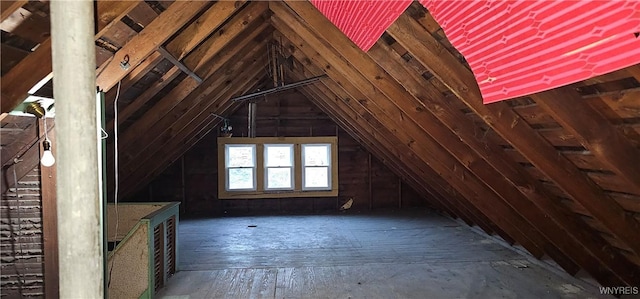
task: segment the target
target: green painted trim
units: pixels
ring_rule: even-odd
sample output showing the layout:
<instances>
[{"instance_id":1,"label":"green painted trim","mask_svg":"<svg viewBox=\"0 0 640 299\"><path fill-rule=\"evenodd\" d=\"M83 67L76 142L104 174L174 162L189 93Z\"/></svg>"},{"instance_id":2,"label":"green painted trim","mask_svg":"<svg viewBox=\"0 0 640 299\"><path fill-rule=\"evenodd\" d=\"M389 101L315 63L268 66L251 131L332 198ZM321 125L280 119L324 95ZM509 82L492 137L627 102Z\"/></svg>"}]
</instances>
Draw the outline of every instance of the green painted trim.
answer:
<instances>
[{"instance_id":1,"label":"green painted trim","mask_svg":"<svg viewBox=\"0 0 640 299\"><path fill-rule=\"evenodd\" d=\"M147 202L143 203L119 203L118 206L129 205L158 205L162 207L139 220L138 222L117 245L109 255L110 259L120 247L128 241L128 240L141 225L147 225L148 255L148 285L147 290L138 298L153 298L155 284L154 265L155 252L153 246L155 244L154 233L154 229L158 224L163 223L172 216L175 216L176 236L176 243L174 247L176 252L176 271L178 271L179 262L178 257L178 236L177 231L179 223L179 202ZM166 226L162 226L164 230L163 235L166 243ZM163 256L163 261L165 270L167 266L165 258ZM166 284L167 277L163 275L165 282ZM112 203L108 203L108 205L115 205Z\"/></svg>"},{"instance_id":2,"label":"green painted trim","mask_svg":"<svg viewBox=\"0 0 640 299\"><path fill-rule=\"evenodd\" d=\"M137 298L142 299L151 299L151 297L150 288L148 288Z\"/></svg>"}]
</instances>

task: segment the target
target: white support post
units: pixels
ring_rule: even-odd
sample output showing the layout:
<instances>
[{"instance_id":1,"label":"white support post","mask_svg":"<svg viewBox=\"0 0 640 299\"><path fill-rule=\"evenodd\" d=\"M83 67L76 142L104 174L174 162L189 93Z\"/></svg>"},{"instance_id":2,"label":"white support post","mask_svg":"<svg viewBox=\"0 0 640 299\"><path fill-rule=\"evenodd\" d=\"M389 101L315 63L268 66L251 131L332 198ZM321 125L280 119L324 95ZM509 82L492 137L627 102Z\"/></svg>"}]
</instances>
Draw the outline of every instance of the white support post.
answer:
<instances>
[{"instance_id":1,"label":"white support post","mask_svg":"<svg viewBox=\"0 0 640 299\"><path fill-rule=\"evenodd\" d=\"M89 0L53 0L50 5L52 42L54 93L56 113L57 156L56 160L57 174L57 210L58 214L60 298L102 298L104 294L103 279L103 268L101 195L99 191L98 145L97 136L95 69L96 69L94 42L94 2Z\"/></svg>"}]
</instances>

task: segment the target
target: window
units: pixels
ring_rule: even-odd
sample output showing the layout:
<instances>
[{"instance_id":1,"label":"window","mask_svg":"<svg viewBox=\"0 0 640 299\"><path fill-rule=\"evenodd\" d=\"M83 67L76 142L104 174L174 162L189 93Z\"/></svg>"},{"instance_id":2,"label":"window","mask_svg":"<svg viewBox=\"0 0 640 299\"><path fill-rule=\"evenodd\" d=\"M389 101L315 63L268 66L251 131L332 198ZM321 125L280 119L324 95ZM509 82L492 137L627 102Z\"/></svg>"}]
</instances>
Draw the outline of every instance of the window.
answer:
<instances>
[{"instance_id":1,"label":"window","mask_svg":"<svg viewBox=\"0 0 640 299\"><path fill-rule=\"evenodd\" d=\"M302 177L303 181L302 188L304 190L326 190L331 189L331 144L302 144L302 154L303 168Z\"/></svg>"},{"instance_id":2,"label":"window","mask_svg":"<svg viewBox=\"0 0 640 299\"><path fill-rule=\"evenodd\" d=\"M337 196L338 192L337 157L337 137L263 137L251 138L237 137L231 138L219 137L218 142L219 159L218 197L224 199L243 198L312 197L320 197Z\"/></svg>"},{"instance_id":3,"label":"window","mask_svg":"<svg viewBox=\"0 0 640 299\"><path fill-rule=\"evenodd\" d=\"M256 145L235 145L227 144L225 148L226 188L227 191L236 190L256 190Z\"/></svg>"},{"instance_id":4,"label":"window","mask_svg":"<svg viewBox=\"0 0 640 299\"><path fill-rule=\"evenodd\" d=\"M265 168L265 190L294 190L294 174L293 170L294 148L293 144L264 144Z\"/></svg>"}]
</instances>

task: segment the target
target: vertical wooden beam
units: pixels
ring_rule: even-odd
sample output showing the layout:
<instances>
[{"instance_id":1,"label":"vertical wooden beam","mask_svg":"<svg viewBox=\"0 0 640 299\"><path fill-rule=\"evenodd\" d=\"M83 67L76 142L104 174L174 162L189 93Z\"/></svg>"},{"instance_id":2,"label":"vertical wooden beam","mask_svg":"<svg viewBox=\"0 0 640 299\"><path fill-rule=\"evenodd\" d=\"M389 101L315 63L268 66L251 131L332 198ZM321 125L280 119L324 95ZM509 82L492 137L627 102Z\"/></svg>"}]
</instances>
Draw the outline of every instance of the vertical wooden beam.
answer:
<instances>
[{"instance_id":1,"label":"vertical wooden beam","mask_svg":"<svg viewBox=\"0 0 640 299\"><path fill-rule=\"evenodd\" d=\"M60 298L100 298L104 296L103 278L102 206L99 182L98 131L96 108L94 25L94 9L92 1L53 1L50 6L51 10L52 55L55 87L54 97L61 100L56 102L57 170L57 201L60 273Z\"/></svg>"},{"instance_id":2,"label":"vertical wooden beam","mask_svg":"<svg viewBox=\"0 0 640 299\"><path fill-rule=\"evenodd\" d=\"M369 153L367 161L368 179L369 203L369 210L372 210L373 206L373 200L372 181L372 157L371 153Z\"/></svg>"},{"instance_id":3,"label":"vertical wooden beam","mask_svg":"<svg viewBox=\"0 0 640 299\"><path fill-rule=\"evenodd\" d=\"M56 167L45 167L38 163L40 168L41 180L42 216L42 223L44 254L44 285L46 298L59 298L59 278L58 273L59 269L58 244L56 197ZM48 137L51 142L51 150L55 158L57 149L54 129L48 132ZM44 129L43 120L39 118L38 123L42 133ZM42 142L39 142L40 158L43 152Z\"/></svg>"}]
</instances>

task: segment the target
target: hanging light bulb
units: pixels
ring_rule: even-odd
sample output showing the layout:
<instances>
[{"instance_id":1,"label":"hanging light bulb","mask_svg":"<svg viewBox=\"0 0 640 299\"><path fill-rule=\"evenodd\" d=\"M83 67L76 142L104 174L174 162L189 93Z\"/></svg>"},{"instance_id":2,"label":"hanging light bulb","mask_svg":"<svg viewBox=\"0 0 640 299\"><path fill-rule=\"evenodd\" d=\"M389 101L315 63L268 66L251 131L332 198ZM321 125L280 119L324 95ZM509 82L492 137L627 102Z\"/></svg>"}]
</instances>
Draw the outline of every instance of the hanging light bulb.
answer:
<instances>
[{"instance_id":1,"label":"hanging light bulb","mask_svg":"<svg viewBox=\"0 0 640 299\"><path fill-rule=\"evenodd\" d=\"M49 167L50 167L55 163L55 159L51 151L51 145L50 140L46 139L43 142L43 154L41 158L41 162L42 166Z\"/></svg>"}]
</instances>

